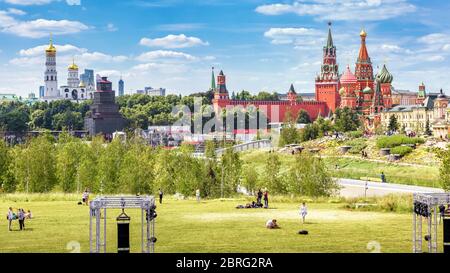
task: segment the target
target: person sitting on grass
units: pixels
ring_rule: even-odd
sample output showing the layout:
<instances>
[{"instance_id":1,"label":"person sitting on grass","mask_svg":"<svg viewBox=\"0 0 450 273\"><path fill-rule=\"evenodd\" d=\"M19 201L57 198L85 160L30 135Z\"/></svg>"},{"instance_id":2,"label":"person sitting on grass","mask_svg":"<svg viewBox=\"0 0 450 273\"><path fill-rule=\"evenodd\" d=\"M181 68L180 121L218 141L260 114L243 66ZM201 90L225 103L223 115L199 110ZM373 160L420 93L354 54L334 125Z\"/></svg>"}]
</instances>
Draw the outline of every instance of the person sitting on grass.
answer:
<instances>
[{"instance_id":1,"label":"person sitting on grass","mask_svg":"<svg viewBox=\"0 0 450 273\"><path fill-rule=\"evenodd\" d=\"M266 228L269 229L278 229L281 227L277 224L277 220L275 219L271 219L273 220L269 220L266 224Z\"/></svg>"},{"instance_id":2,"label":"person sitting on grass","mask_svg":"<svg viewBox=\"0 0 450 273\"><path fill-rule=\"evenodd\" d=\"M82 202L87 205L89 205L89 192L88 188L86 188L82 195Z\"/></svg>"},{"instance_id":3,"label":"person sitting on grass","mask_svg":"<svg viewBox=\"0 0 450 273\"><path fill-rule=\"evenodd\" d=\"M32 214L30 210L29 209L25 215L25 218L28 219L32 219Z\"/></svg>"}]
</instances>

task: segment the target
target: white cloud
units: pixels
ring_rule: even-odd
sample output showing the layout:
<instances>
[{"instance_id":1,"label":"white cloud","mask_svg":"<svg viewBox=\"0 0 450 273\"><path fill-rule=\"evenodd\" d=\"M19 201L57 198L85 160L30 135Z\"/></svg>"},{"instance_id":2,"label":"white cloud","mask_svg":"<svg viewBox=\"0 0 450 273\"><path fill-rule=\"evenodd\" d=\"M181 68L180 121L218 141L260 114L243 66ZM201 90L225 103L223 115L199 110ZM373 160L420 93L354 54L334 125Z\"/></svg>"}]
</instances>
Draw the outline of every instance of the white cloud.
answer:
<instances>
[{"instance_id":1,"label":"white cloud","mask_svg":"<svg viewBox=\"0 0 450 273\"><path fill-rule=\"evenodd\" d=\"M19 51L19 55L25 57L45 56L44 55L45 49L48 48L48 45L42 45L27 49L23 49ZM73 45L67 44L65 45L54 45L57 49L58 54L64 53L62 54L69 53L74 54L87 52L88 50L84 48L80 48Z\"/></svg>"},{"instance_id":2,"label":"white cloud","mask_svg":"<svg viewBox=\"0 0 450 273\"><path fill-rule=\"evenodd\" d=\"M187 54L182 52L172 51L161 50L157 50L155 51L151 51L141 54L135 59L141 62L151 62L157 60L177 59L182 60L193 61L197 59L197 58L189 54Z\"/></svg>"},{"instance_id":3,"label":"white cloud","mask_svg":"<svg viewBox=\"0 0 450 273\"><path fill-rule=\"evenodd\" d=\"M309 28L271 28L263 34L266 37L272 39L271 43L276 45L289 44L294 44L298 46L313 45L317 45L318 43L322 43L323 39L324 39L325 35L319 31Z\"/></svg>"},{"instance_id":4,"label":"white cloud","mask_svg":"<svg viewBox=\"0 0 450 273\"><path fill-rule=\"evenodd\" d=\"M108 30L106 31L113 32L114 32L118 30L118 28L112 23L108 23L106 29Z\"/></svg>"},{"instance_id":5,"label":"white cloud","mask_svg":"<svg viewBox=\"0 0 450 273\"><path fill-rule=\"evenodd\" d=\"M66 3L69 5L73 6L77 5L77 6L81 5L81 0L66 0Z\"/></svg>"},{"instance_id":6,"label":"white cloud","mask_svg":"<svg viewBox=\"0 0 450 273\"><path fill-rule=\"evenodd\" d=\"M5 0L6 3L16 5L25 6L42 5L46 5L51 3L52 2L59 1L57 0ZM66 0L66 3L69 5L73 6L77 5L81 5L81 0Z\"/></svg>"},{"instance_id":7,"label":"white cloud","mask_svg":"<svg viewBox=\"0 0 450 273\"><path fill-rule=\"evenodd\" d=\"M45 5L50 3L54 1L55 0L5 0L5 2L9 4L25 6L38 5Z\"/></svg>"},{"instance_id":8,"label":"white cloud","mask_svg":"<svg viewBox=\"0 0 450 273\"><path fill-rule=\"evenodd\" d=\"M7 10L7 14L8 13L12 15L18 15L20 16L28 14L26 12L19 9L14 8L10 8Z\"/></svg>"},{"instance_id":9,"label":"white cloud","mask_svg":"<svg viewBox=\"0 0 450 273\"><path fill-rule=\"evenodd\" d=\"M256 12L266 15L280 15L289 13L293 13L302 16L312 16L319 20L331 20L354 21L372 21L383 20L392 18L416 11L417 8L406 0L319 0L313 0L307 1L299 0L289 4L283 4L279 3L275 4L261 5L256 8Z\"/></svg>"},{"instance_id":10,"label":"white cloud","mask_svg":"<svg viewBox=\"0 0 450 273\"><path fill-rule=\"evenodd\" d=\"M30 21L23 21L15 19L12 15L19 15L24 13L19 10L15 9L9 9L8 11L4 11L0 10L0 31L6 33L16 35L21 37L36 38L41 38L47 36L51 33L58 35L77 33L86 30L90 28L82 23L77 21L61 20L56 20L38 19Z\"/></svg>"},{"instance_id":11,"label":"white cloud","mask_svg":"<svg viewBox=\"0 0 450 273\"><path fill-rule=\"evenodd\" d=\"M194 37L188 37L184 34L176 35L170 34L165 37L152 39L148 38L142 38L140 41L140 45L151 47L158 47L171 49L180 48L185 48L197 46L206 46L210 43L202 41L200 38Z\"/></svg>"}]
</instances>

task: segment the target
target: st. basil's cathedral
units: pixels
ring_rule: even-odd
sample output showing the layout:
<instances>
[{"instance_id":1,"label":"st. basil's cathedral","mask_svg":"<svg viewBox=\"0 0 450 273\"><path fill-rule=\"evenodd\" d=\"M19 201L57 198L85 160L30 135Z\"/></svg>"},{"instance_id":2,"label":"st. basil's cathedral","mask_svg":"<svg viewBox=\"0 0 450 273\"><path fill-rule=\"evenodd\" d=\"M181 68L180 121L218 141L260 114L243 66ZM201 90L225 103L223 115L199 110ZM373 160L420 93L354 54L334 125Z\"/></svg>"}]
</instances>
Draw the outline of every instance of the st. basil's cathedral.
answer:
<instances>
[{"instance_id":1,"label":"st. basil's cathedral","mask_svg":"<svg viewBox=\"0 0 450 273\"><path fill-rule=\"evenodd\" d=\"M374 76L373 65L366 44L367 34L365 30L360 32L361 44L354 74L348 65L344 73L340 75L337 60L337 50L332 38L331 23L329 23L327 42L323 49L323 59L320 72L315 79L315 100L311 101L302 100L301 96L296 93L292 84L287 95L287 101L248 101L230 100L225 82L225 77L222 71L217 79L218 87L216 87L214 79L212 89L216 91L213 102L215 110L229 106L247 106L252 105L265 112L271 122L284 122L286 113L290 112L295 117L304 109L314 121L318 116L328 117L339 108L347 107L361 114L364 118L366 128L370 130L380 123L381 114L384 110L391 109L393 105L392 94L392 87L393 77L384 65L378 75Z\"/></svg>"}]
</instances>

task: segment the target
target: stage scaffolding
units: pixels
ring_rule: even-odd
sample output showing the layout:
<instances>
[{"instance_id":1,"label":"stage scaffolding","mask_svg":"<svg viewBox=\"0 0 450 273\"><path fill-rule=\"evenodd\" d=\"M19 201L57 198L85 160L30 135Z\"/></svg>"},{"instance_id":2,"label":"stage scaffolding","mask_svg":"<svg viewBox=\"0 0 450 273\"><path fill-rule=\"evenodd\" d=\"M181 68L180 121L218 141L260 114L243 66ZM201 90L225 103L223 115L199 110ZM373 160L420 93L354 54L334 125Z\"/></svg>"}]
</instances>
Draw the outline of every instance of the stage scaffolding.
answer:
<instances>
[{"instance_id":1,"label":"stage scaffolding","mask_svg":"<svg viewBox=\"0 0 450 273\"><path fill-rule=\"evenodd\" d=\"M423 239L425 238L427 242L428 253L438 253L438 230L439 210L439 206L443 205L446 206L450 204L450 193L414 193L414 203L425 204L427 209L426 215L418 214L415 210L413 213L413 253L423 253ZM425 237L423 234L423 225L426 225L427 231Z\"/></svg>"},{"instance_id":2,"label":"stage scaffolding","mask_svg":"<svg viewBox=\"0 0 450 273\"><path fill-rule=\"evenodd\" d=\"M90 229L89 233L90 245L90 253L106 253L107 235L106 231L107 223L107 209L141 209L141 249L142 253L154 253L156 240L155 235L155 219L150 219L150 216L156 207L154 197L150 196L141 197L137 196L125 196L121 197L98 197L90 203L90 224L89 222ZM95 231L95 236L93 236L93 228ZM102 223L101 218L103 218L103 226ZM103 209L103 216L101 214Z\"/></svg>"}]
</instances>

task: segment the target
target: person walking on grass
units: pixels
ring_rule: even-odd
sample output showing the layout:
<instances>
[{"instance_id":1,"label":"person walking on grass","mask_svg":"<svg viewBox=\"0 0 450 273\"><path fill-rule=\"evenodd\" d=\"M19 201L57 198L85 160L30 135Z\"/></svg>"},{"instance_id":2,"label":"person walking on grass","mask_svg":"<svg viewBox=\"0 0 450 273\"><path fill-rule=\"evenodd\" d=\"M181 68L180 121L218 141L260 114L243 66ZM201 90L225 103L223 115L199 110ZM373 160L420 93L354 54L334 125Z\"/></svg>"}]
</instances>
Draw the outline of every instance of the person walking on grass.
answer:
<instances>
[{"instance_id":1,"label":"person walking on grass","mask_svg":"<svg viewBox=\"0 0 450 273\"><path fill-rule=\"evenodd\" d=\"M381 179L382 183L387 183L386 177L383 171L381 174Z\"/></svg>"},{"instance_id":2,"label":"person walking on grass","mask_svg":"<svg viewBox=\"0 0 450 273\"><path fill-rule=\"evenodd\" d=\"M266 190L265 189L264 196L264 208L267 209L268 209L269 205L268 195L268 191Z\"/></svg>"},{"instance_id":3,"label":"person walking on grass","mask_svg":"<svg viewBox=\"0 0 450 273\"><path fill-rule=\"evenodd\" d=\"M197 189L196 192L196 198L197 202L200 202L200 189Z\"/></svg>"},{"instance_id":4,"label":"person walking on grass","mask_svg":"<svg viewBox=\"0 0 450 273\"><path fill-rule=\"evenodd\" d=\"M160 204L162 204L163 198L163 192L161 188L159 190L159 194Z\"/></svg>"},{"instance_id":5,"label":"person walking on grass","mask_svg":"<svg viewBox=\"0 0 450 273\"><path fill-rule=\"evenodd\" d=\"M300 209L300 215L302 218L302 224L306 223L305 222L305 219L308 213L306 203L302 203L302 205Z\"/></svg>"},{"instance_id":6,"label":"person walking on grass","mask_svg":"<svg viewBox=\"0 0 450 273\"><path fill-rule=\"evenodd\" d=\"M14 219L14 215L12 207L10 207L7 214L8 226L8 230L11 231L12 231L12 222Z\"/></svg>"}]
</instances>

